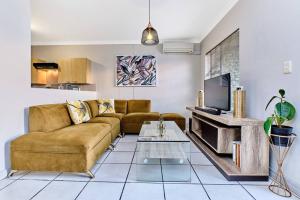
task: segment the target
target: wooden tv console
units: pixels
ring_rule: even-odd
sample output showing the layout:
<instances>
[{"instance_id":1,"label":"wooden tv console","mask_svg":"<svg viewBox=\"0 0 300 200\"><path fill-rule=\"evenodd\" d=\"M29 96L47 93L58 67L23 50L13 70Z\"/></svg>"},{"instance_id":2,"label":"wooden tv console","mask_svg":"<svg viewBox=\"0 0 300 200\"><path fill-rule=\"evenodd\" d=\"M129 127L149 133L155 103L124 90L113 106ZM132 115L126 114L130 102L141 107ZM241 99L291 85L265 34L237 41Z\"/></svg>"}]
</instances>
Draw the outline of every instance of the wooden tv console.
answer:
<instances>
[{"instance_id":1,"label":"wooden tv console","mask_svg":"<svg viewBox=\"0 0 300 200\"><path fill-rule=\"evenodd\" d=\"M246 118L235 118L230 114L213 115L202 111L197 110L193 107L187 107L187 110L192 111L192 124L191 131L188 135L206 156L229 181L267 181L269 176L269 144L268 139L263 130L263 121ZM232 140L241 140L240 161L240 168L234 164L230 155L232 152ZM214 139L213 137L218 137Z\"/></svg>"}]
</instances>

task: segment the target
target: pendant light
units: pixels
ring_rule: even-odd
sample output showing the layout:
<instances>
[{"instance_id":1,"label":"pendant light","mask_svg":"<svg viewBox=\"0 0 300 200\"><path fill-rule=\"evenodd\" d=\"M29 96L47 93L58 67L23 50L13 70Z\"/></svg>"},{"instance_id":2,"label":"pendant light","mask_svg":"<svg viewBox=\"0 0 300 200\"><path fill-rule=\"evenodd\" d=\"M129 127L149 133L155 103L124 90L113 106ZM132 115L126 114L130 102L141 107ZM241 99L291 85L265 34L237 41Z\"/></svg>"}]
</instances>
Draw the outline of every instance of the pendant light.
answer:
<instances>
[{"instance_id":1,"label":"pendant light","mask_svg":"<svg viewBox=\"0 0 300 200\"><path fill-rule=\"evenodd\" d=\"M149 45L147 46L153 45L157 45L159 42L158 34L156 30L152 27L150 20L150 0L149 1L149 22L147 28L143 31L142 36L141 43L144 45Z\"/></svg>"}]
</instances>

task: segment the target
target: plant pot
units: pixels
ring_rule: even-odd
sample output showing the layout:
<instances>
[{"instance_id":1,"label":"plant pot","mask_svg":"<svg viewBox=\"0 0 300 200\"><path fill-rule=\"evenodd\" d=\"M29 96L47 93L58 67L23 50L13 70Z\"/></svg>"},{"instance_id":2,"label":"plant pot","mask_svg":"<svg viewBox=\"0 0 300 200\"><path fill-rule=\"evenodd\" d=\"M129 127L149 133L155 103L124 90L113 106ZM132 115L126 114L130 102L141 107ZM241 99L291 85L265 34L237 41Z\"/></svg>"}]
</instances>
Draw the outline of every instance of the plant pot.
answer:
<instances>
[{"instance_id":1,"label":"plant pot","mask_svg":"<svg viewBox=\"0 0 300 200\"><path fill-rule=\"evenodd\" d=\"M279 137L282 136L290 136L292 134L293 128L294 127L285 126L279 127L275 125L273 125L271 129L271 135L272 133L271 139L273 144L279 146L287 147L289 142L289 138L285 137Z\"/></svg>"}]
</instances>

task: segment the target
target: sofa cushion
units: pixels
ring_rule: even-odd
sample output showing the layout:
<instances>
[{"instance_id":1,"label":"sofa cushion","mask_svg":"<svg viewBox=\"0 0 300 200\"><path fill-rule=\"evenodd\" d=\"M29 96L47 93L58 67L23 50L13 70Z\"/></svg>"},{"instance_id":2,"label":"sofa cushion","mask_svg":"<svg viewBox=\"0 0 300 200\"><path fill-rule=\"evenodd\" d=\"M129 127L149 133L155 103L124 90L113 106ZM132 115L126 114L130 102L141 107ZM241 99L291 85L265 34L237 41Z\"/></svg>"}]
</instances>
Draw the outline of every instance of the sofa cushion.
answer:
<instances>
[{"instance_id":1,"label":"sofa cushion","mask_svg":"<svg viewBox=\"0 0 300 200\"><path fill-rule=\"evenodd\" d=\"M92 118L93 118L99 115L99 111L98 102L97 100L89 100L84 102L88 103L89 107L91 111Z\"/></svg>"},{"instance_id":2,"label":"sofa cushion","mask_svg":"<svg viewBox=\"0 0 300 200\"><path fill-rule=\"evenodd\" d=\"M155 121L159 120L159 119L160 116L158 112L151 112L147 113L130 113L124 116L122 120L122 123L143 123L145 121Z\"/></svg>"},{"instance_id":3,"label":"sofa cushion","mask_svg":"<svg viewBox=\"0 0 300 200\"><path fill-rule=\"evenodd\" d=\"M12 141L11 146L11 150L26 151L33 152L40 153L38 152L57 153L85 153L99 143L106 135L110 133L111 128L109 124L99 123L82 123L84 124L74 125L61 129L51 132L46 133L36 132L26 134Z\"/></svg>"},{"instance_id":4,"label":"sofa cushion","mask_svg":"<svg viewBox=\"0 0 300 200\"><path fill-rule=\"evenodd\" d=\"M127 113L144 113L151 112L151 101L149 100L128 100L127 107Z\"/></svg>"},{"instance_id":5,"label":"sofa cushion","mask_svg":"<svg viewBox=\"0 0 300 200\"><path fill-rule=\"evenodd\" d=\"M124 116L124 114L122 113L104 113L99 116L101 117L110 117L117 118L121 121Z\"/></svg>"},{"instance_id":6,"label":"sofa cushion","mask_svg":"<svg viewBox=\"0 0 300 200\"><path fill-rule=\"evenodd\" d=\"M74 124L81 124L81 123L89 121L91 117L91 112L89 107L87 103L80 100L76 100L78 101L73 101L71 102L67 101L67 105L69 113Z\"/></svg>"},{"instance_id":7,"label":"sofa cushion","mask_svg":"<svg viewBox=\"0 0 300 200\"><path fill-rule=\"evenodd\" d=\"M111 125L112 142L120 133L120 120L118 118L110 117L97 117L92 119L88 122L91 123L105 123Z\"/></svg>"},{"instance_id":8,"label":"sofa cushion","mask_svg":"<svg viewBox=\"0 0 300 200\"><path fill-rule=\"evenodd\" d=\"M70 118L66 104L48 104L50 105L46 105L34 106L29 108L29 132L48 132L63 128L71 125L71 118Z\"/></svg>"},{"instance_id":9,"label":"sofa cushion","mask_svg":"<svg viewBox=\"0 0 300 200\"><path fill-rule=\"evenodd\" d=\"M118 126L120 126L120 120L118 118L110 117L104 117L100 116L102 117L98 117L92 118L93 119L89 120L89 123L104 123L109 124L113 127Z\"/></svg>"},{"instance_id":10,"label":"sofa cushion","mask_svg":"<svg viewBox=\"0 0 300 200\"><path fill-rule=\"evenodd\" d=\"M161 114L161 118L165 121L173 121L178 125L180 129L184 131L185 129L186 124L185 123L185 117L182 116L182 115L175 113L163 113L165 114Z\"/></svg>"},{"instance_id":11,"label":"sofa cushion","mask_svg":"<svg viewBox=\"0 0 300 200\"><path fill-rule=\"evenodd\" d=\"M114 100L115 105L115 109L116 113L121 113L126 114L127 112L127 100Z\"/></svg>"},{"instance_id":12,"label":"sofa cushion","mask_svg":"<svg viewBox=\"0 0 300 200\"><path fill-rule=\"evenodd\" d=\"M151 112L149 113L130 113L124 116L121 123L121 128L123 133L134 133L138 134L140 131L142 126L145 121L158 121L160 116L159 113L155 112Z\"/></svg>"}]
</instances>

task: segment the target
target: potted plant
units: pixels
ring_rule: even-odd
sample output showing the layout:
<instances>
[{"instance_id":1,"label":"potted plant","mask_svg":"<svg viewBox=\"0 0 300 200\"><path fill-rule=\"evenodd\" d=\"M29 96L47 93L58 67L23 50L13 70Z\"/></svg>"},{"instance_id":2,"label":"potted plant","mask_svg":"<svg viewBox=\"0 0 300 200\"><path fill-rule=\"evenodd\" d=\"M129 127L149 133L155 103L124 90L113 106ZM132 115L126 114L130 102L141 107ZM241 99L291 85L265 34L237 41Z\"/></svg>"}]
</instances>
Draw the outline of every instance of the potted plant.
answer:
<instances>
[{"instance_id":1,"label":"potted plant","mask_svg":"<svg viewBox=\"0 0 300 200\"><path fill-rule=\"evenodd\" d=\"M279 101L275 104L274 113L269 117L268 117L264 123L264 128L265 132L269 137L272 132L272 134L271 139L274 145L287 146L288 140L289 139L282 137L278 137L281 136L287 136L292 134L293 128L293 127L282 125L286 122L291 120L295 117L296 111L295 107L290 103L291 102L286 101L285 94L285 90L281 89L279 91L279 96L274 96L271 98L266 106L265 111L274 100L278 100Z\"/></svg>"}]
</instances>

